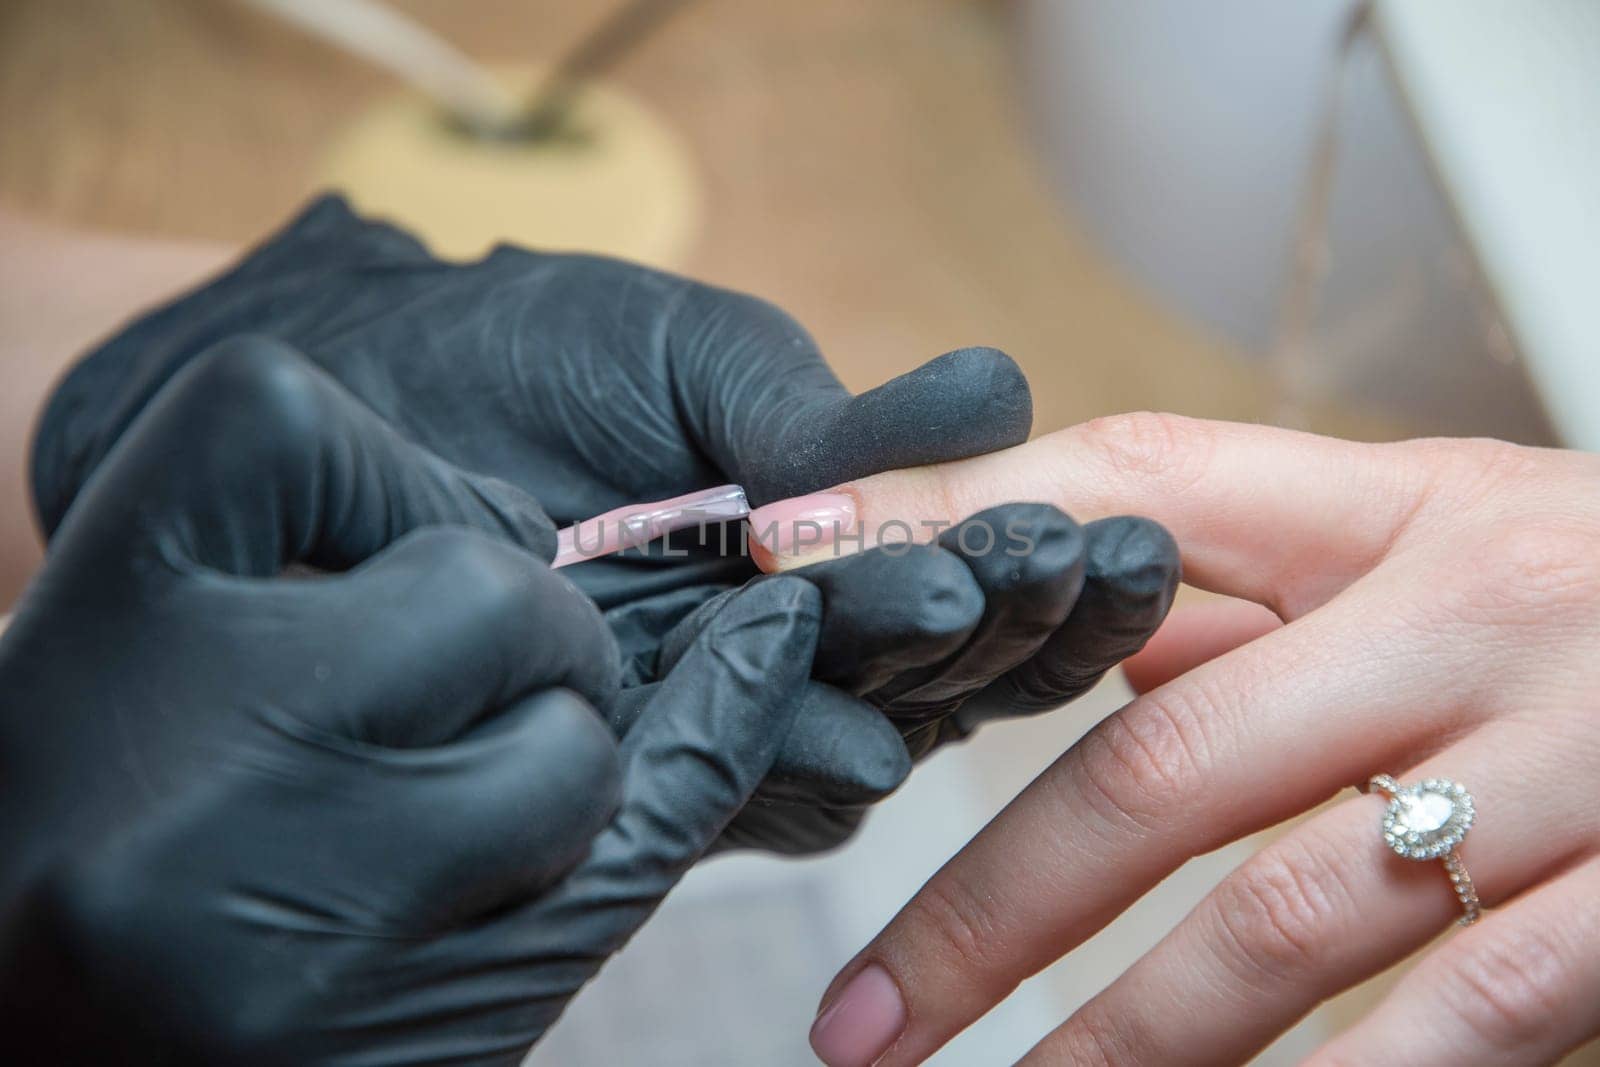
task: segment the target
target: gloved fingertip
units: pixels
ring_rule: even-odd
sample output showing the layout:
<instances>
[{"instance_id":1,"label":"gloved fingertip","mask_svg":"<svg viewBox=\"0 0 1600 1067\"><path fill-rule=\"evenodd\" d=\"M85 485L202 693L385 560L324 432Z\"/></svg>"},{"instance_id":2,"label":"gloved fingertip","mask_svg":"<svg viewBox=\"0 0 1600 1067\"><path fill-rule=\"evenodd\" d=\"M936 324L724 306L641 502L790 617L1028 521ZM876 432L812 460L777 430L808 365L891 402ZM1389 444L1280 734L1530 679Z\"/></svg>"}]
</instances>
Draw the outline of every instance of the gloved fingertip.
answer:
<instances>
[{"instance_id":1,"label":"gloved fingertip","mask_svg":"<svg viewBox=\"0 0 1600 1067\"><path fill-rule=\"evenodd\" d=\"M816 806L853 806L876 802L899 788L911 771L911 758L896 728L878 709L830 685L813 681L804 686L799 712L760 795L772 799L798 800Z\"/></svg>"},{"instance_id":2,"label":"gloved fingertip","mask_svg":"<svg viewBox=\"0 0 1600 1067\"><path fill-rule=\"evenodd\" d=\"M822 611L820 592L800 578L778 577L750 584L732 597L696 640L666 680L669 689L677 677L698 677L702 687L711 691L743 694L748 710L758 710L774 729L792 720L796 703L789 695L809 678L814 658Z\"/></svg>"},{"instance_id":3,"label":"gloved fingertip","mask_svg":"<svg viewBox=\"0 0 1600 1067\"><path fill-rule=\"evenodd\" d=\"M859 755L848 761L859 790L855 803L874 803L889 796L903 784L912 770L912 758L904 743L897 738L897 744L892 747L886 745L876 751Z\"/></svg>"},{"instance_id":4,"label":"gloved fingertip","mask_svg":"<svg viewBox=\"0 0 1600 1067\"><path fill-rule=\"evenodd\" d=\"M719 635L774 629L784 631L790 640L814 643L822 615L822 595L814 585L798 577L781 575L752 583L728 600L709 627L711 633Z\"/></svg>"},{"instance_id":5,"label":"gloved fingertip","mask_svg":"<svg viewBox=\"0 0 1600 1067\"><path fill-rule=\"evenodd\" d=\"M969 394L972 405L967 411L968 417L983 424L994 443L982 451L993 451L1025 442L1031 432L1033 413L1031 390L1025 374L1015 360L1002 350L987 346L972 346L948 352L906 376L923 385L936 383L939 394L947 396L964 392Z\"/></svg>"},{"instance_id":6,"label":"gloved fingertip","mask_svg":"<svg viewBox=\"0 0 1600 1067\"><path fill-rule=\"evenodd\" d=\"M1123 516L1096 521L1087 528L1088 540L1087 574L1121 602L1152 602L1169 603L1181 578L1181 561L1179 549L1171 534L1156 521L1137 516Z\"/></svg>"},{"instance_id":7,"label":"gloved fingertip","mask_svg":"<svg viewBox=\"0 0 1600 1067\"><path fill-rule=\"evenodd\" d=\"M882 549L826 561L797 574L821 590L825 610L814 665L816 677L854 693L870 692L901 671L940 661L960 647L978 625L985 608L984 594L972 570L952 553L936 544Z\"/></svg>"},{"instance_id":8,"label":"gloved fingertip","mask_svg":"<svg viewBox=\"0 0 1600 1067\"><path fill-rule=\"evenodd\" d=\"M758 505L851 482L882 471L924 466L1000 450L1026 441L1032 426L1032 400L1026 379L1015 362L997 349L977 347L954 350L856 397L842 396L812 410L792 412L787 435L777 450L767 441L768 458L761 467L748 473L745 485L752 502Z\"/></svg>"},{"instance_id":9,"label":"gloved fingertip","mask_svg":"<svg viewBox=\"0 0 1600 1067\"><path fill-rule=\"evenodd\" d=\"M949 352L849 401L834 428L835 442L853 450L857 455L877 460L833 481L842 482L884 469L918 466L993 452L1024 442L1031 431L1033 413L1031 391L1019 366L1005 353L990 347L969 347ZM938 433L928 433L929 426L938 428Z\"/></svg>"},{"instance_id":10,"label":"gloved fingertip","mask_svg":"<svg viewBox=\"0 0 1600 1067\"><path fill-rule=\"evenodd\" d=\"M978 513L940 534L939 544L964 559L978 573L985 592L989 596L1048 586L1070 585L1069 596L1075 596L1085 567L1087 540L1084 530L1062 510L1050 504L1026 502L995 506Z\"/></svg>"},{"instance_id":11,"label":"gloved fingertip","mask_svg":"<svg viewBox=\"0 0 1600 1067\"><path fill-rule=\"evenodd\" d=\"M935 546L917 546L912 552L926 557L915 586L899 591L912 610L913 632L931 640L952 639L969 634L981 619L985 605L984 593L966 566L952 554ZM888 594L889 590L881 590L879 595ZM913 572L901 571L905 576Z\"/></svg>"}]
</instances>

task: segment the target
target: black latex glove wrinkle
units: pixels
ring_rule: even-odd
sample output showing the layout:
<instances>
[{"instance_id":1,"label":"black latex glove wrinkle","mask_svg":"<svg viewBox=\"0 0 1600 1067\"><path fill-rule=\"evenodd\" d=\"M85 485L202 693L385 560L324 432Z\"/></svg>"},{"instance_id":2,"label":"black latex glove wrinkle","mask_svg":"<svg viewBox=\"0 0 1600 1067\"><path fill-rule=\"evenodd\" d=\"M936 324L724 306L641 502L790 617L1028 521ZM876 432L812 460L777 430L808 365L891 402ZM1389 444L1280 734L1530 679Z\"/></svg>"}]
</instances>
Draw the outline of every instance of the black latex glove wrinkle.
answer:
<instances>
[{"instance_id":1,"label":"black latex glove wrinkle","mask_svg":"<svg viewBox=\"0 0 1600 1067\"><path fill-rule=\"evenodd\" d=\"M778 754L809 672L821 597L803 580L764 584L731 601L664 679L620 746L592 706L612 700L618 684L616 648L594 603L544 563L554 545L550 519L520 490L461 470L407 441L306 360L280 342L240 338L195 360L148 404L93 475L52 542L49 559L0 641L0 775L0 1019L8 1057L24 1063L271 1064L518 1063L572 995L625 940L745 803ZM280 576L297 561L331 572L307 579Z\"/></svg>"},{"instance_id":2,"label":"black latex glove wrinkle","mask_svg":"<svg viewBox=\"0 0 1600 1067\"><path fill-rule=\"evenodd\" d=\"M863 395L849 396L798 323L764 301L618 261L500 248L477 264L447 265L393 227L358 219L338 200L328 197L214 283L146 318L90 355L65 381L43 420L34 458L35 495L47 529L53 529L91 471L164 381L215 340L248 330L290 340L407 438L465 470L494 477L531 493L560 525L623 505L727 482L743 484L756 505L890 469L955 459L1020 443L1031 428L1031 399L1016 365L995 349L960 349ZM1032 562L979 562L948 546L887 558L880 551L830 562L806 572L829 600L818 676L756 812L726 841L800 852L838 842L859 819L861 808L897 787L916 756L959 731L955 723L1004 714L1001 697L1015 693L1026 711L1065 701L1141 642L1163 615L1178 566L1168 538L1134 519L1087 537L1059 512L1018 505L1051 549ZM565 572L600 604L623 653L626 690L604 709L620 735L633 721L661 672L663 640L676 625L680 648L710 615L698 607L753 577L748 559L722 556L718 537L685 532L672 545L582 564ZM1084 608L1073 617L1099 623L1063 627L1082 581ZM1023 650L1037 646L1040 663L1023 671ZM792 810L802 824L786 829L776 814ZM956 715L968 697L984 712Z\"/></svg>"}]
</instances>

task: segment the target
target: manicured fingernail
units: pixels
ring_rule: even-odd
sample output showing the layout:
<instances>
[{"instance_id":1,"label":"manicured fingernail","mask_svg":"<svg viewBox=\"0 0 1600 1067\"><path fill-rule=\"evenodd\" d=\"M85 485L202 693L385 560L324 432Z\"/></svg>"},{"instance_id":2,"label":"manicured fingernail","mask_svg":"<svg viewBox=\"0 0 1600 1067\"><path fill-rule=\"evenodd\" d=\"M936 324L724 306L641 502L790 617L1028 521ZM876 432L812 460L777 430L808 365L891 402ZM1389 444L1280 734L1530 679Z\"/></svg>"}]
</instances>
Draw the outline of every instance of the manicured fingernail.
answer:
<instances>
[{"instance_id":1,"label":"manicured fingernail","mask_svg":"<svg viewBox=\"0 0 1600 1067\"><path fill-rule=\"evenodd\" d=\"M754 510L749 517L752 554L765 571L785 570L841 554L838 542L854 533L857 526L856 503L850 495L834 492L825 492L778 501Z\"/></svg>"},{"instance_id":2,"label":"manicured fingernail","mask_svg":"<svg viewBox=\"0 0 1600 1067\"><path fill-rule=\"evenodd\" d=\"M905 1028L907 1013L900 991L886 970L877 964L871 964L855 975L816 1019L808 1036L813 1050L827 1067L868 1067L883 1055Z\"/></svg>"}]
</instances>

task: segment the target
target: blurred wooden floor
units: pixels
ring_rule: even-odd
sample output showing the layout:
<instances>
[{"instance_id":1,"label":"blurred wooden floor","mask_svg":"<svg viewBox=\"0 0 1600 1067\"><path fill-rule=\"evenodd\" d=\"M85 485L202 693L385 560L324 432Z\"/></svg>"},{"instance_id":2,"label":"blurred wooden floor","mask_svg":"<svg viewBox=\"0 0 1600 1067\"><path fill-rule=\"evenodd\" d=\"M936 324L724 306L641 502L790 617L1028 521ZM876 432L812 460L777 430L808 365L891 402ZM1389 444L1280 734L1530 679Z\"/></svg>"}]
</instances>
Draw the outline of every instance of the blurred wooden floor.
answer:
<instances>
[{"instance_id":1,"label":"blurred wooden floor","mask_svg":"<svg viewBox=\"0 0 1600 1067\"><path fill-rule=\"evenodd\" d=\"M688 141L706 185L707 217L682 271L769 297L810 326L849 385L864 388L950 348L979 343L1001 346L1020 360L1034 383L1040 431L1118 410L1151 407L1226 418L1266 418L1271 398L1259 373L1157 309L1111 271L1076 233L1048 191L1025 141L1022 115L1013 94L1005 5L960 0L809 0L805 5L699 0L618 70L613 79L645 101ZM13 0L0 9L0 197L57 218L114 229L244 242L274 226L311 193L315 161L340 128L393 85L389 78L229 0ZM610 5L549 0L407 0L398 4L479 58L499 62L549 61L610 9Z\"/></svg>"}]
</instances>

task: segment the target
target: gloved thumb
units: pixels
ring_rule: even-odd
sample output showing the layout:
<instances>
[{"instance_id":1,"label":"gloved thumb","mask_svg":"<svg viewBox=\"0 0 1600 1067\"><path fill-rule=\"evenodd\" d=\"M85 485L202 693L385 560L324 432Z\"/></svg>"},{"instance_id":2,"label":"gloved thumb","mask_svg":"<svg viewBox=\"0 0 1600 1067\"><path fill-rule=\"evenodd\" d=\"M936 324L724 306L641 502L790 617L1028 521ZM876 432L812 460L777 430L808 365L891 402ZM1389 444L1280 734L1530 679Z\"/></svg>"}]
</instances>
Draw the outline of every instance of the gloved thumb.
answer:
<instances>
[{"instance_id":1,"label":"gloved thumb","mask_svg":"<svg viewBox=\"0 0 1600 1067\"><path fill-rule=\"evenodd\" d=\"M589 861L569 879L569 891L583 892L584 883L625 881L632 887L625 900L590 908L590 920L621 938L649 913L638 909L639 902L659 900L706 849L769 773L788 736L810 674L821 618L821 595L810 583L787 578L755 583L734 596L671 670L653 700L623 739L624 803L614 823L596 842Z\"/></svg>"},{"instance_id":2,"label":"gloved thumb","mask_svg":"<svg viewBox=\"0 0 1600 1067\"><path fill-rule=\"evenodd\" d=\"M786 313L756 298L706 287L695 287L674 321L671 345L679 404L699 445L758 505L890 469L923 465L995 451L1025 441L1032 427L1032 402L1026 379L1013 361L998 349L978 347L955 350L861 395L853 397L831 372L811 337Z\"/></svg>"},{"instance_id":3,"label":"gloved thumb","mask_svg":"<svg viewBox=\"0 0 1600 1067\"><path fill-rule=\"evenodd\" d=\"M622 743L622 806L579 867L538 901L450 940L450 952L472 959L478 971L505 976L526 1008L525 1025L535 1033L552 1023L570 996L629 938L746 803L774 763L800 704L799 695L809 675L821 612L820 594L810 583L787 578L754 584L734 597L672 671Z\"/></svg>"}]
</instances>

